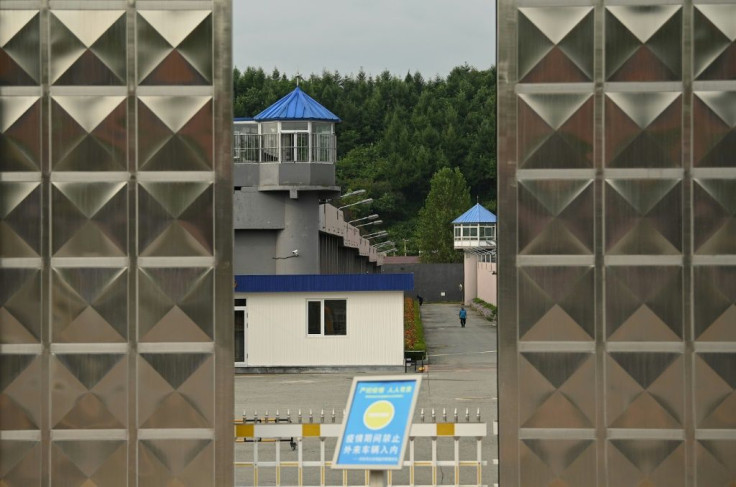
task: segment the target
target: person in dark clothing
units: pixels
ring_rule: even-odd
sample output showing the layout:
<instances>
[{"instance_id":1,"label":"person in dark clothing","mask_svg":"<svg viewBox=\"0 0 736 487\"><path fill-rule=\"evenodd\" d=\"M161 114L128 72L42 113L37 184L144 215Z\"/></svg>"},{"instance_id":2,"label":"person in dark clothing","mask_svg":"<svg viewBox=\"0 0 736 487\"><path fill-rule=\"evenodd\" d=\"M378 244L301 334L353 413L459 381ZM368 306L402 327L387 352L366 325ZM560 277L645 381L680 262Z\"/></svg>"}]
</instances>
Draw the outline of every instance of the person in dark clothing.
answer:
<instances>
[{"instance_id":1,"label":"person in dark clothing","mask_svg":"<svg viewBox=\"0 0 736 487\"><path fill-rule=\"evenodd\" d=\"M419 306L422 306L424 299L421 295L417 295L417 299L419 303Z\"/></svg>"},{"instance_id":2,"label":"person in dark clothing","mask_svg":"<svg viewBox=\"0 0 736 487\"><path fill-rule=\"evenodd\" d=\"M461 308L459 312L459 315L461 327L465 327L466 323L467 313L465 309L461 305Z\"/></svg>"}]
</instances>

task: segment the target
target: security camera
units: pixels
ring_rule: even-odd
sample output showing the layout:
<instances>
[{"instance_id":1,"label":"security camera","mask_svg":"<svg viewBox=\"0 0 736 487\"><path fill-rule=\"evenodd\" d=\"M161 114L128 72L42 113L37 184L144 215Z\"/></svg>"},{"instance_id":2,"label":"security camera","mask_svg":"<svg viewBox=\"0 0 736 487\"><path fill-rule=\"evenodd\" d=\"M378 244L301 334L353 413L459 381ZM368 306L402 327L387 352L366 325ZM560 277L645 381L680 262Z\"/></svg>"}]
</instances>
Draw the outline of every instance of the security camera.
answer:
<instances>
[{"instance_id":1,"label":"security camera","mask_svg":"<svg viewBox=\"0 0 736 487\"><path fill-rule=\"evenodd\" d=\"M291 253L294 255L292 256L298 256L299 254L299 250L297 249L293 249Z\"/></svg>"}]
</instances>

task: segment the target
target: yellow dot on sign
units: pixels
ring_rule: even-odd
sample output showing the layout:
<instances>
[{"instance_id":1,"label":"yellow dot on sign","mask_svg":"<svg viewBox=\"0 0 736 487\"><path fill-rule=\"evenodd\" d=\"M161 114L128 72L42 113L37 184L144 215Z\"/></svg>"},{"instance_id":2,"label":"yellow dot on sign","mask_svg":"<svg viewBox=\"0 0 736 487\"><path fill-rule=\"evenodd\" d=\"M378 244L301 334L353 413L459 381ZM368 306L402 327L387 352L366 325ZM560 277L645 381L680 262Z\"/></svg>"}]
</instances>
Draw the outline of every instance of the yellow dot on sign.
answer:
<instances>
[{"instance_id":1,"label":"yellow dot on sign","mask_svg":"<svg viewBox=\"0 0 736 487\"><path fill-rule=\"evenodd\" d=\"M373 403L367 408L364 414L363 420L366 427L372 430L378 430L384 428L392 421L395 412L393 404L388 401L382 400Z\"/></svg>"}]
</instances>

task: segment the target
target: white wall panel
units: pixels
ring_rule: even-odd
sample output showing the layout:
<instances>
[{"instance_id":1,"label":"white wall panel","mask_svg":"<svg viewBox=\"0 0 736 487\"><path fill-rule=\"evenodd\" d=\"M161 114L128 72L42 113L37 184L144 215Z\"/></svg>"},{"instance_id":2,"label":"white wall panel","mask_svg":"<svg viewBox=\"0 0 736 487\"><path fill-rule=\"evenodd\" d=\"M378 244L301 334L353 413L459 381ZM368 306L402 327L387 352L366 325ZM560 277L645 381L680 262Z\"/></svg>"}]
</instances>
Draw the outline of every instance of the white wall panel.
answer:
<instances>
[{"instance_id":1,"label":"white wall panel","mask_svg":"<svg viewBox=\"0 0 736 487\"><path fill-rule=\"evenodd\" d=\"M248 313L248 332L247 341L249 366L343 366L366 365L403 365L403 292L356 292L350 293L263 293L247 295ZM307 336L307 303L308 299L347 299L347 336Z\"/></svg>"}]
</instances>

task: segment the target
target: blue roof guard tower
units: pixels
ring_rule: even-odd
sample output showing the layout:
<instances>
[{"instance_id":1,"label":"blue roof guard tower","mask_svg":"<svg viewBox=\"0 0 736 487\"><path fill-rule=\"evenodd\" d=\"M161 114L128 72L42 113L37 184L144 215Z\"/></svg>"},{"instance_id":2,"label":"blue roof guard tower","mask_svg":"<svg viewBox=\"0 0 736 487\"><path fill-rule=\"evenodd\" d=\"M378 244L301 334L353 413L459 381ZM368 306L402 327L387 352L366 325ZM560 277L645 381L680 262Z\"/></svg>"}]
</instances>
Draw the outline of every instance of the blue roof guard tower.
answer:
<instances>
[{"instance_id":1,"label":"blue roof guard tower","mask_svg":"<svg viewBox=\"0 0 736 487\"><path fill-rule=\"evenodd\" d=\"M319 274L319 200L340 194L335 177L336 147L335 124L341 120L297 86L294 90L251 119L238 119L234 120L233 177L235 190L235 272L245 274ZM255 255L259 248L264 255Z\"/></svg>"},{"instance_id":2,"label":"blue roof guard tower","mask_svg":"<svg viewBox=\"0 0 736 487\"><path fill-rule=\"evenodd\" d=\"M236 119L234 126L234 163L323 163L334 164L336 160L335 124L340 122L339 118L304 92L297 86L293 91L251 119Z\"/></svg>"},{"instance_id":3,"label":"blue roof guard tower","mask_svg":"<svg viewBox=\"0 0 736 487\"><path fill-rule=\"evenodd\" d=\"M477 297L496 305L496 272L495 268L496 240L496 215L478 203L453 221L454 231L454 249L464 250L464 302L468 304ZM479 272L480 266L484 272Z\"/></svg>"}]
</instances>

